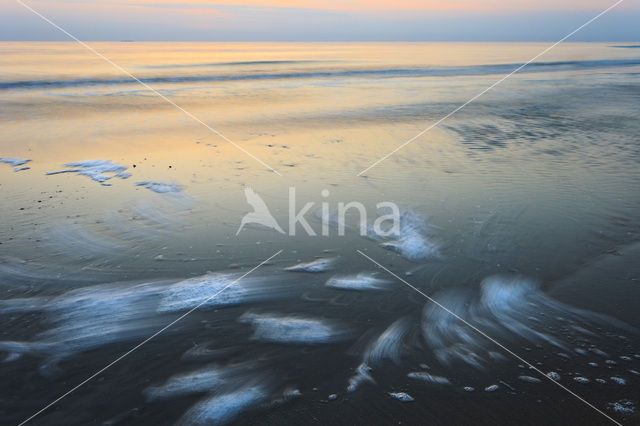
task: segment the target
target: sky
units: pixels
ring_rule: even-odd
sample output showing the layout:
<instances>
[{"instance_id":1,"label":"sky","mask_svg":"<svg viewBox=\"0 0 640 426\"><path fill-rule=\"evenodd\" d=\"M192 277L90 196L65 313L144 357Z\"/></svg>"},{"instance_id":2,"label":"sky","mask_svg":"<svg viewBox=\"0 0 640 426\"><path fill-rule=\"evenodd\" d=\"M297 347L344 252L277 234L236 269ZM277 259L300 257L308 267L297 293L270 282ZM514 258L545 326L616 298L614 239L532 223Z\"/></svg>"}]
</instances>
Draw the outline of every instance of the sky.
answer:
<instances>
[{"instance_id":1,"label":"sky","mask_svg":"<svg viewBox=\"0 0 640 426\"><path fill-rule=\"evenodd\" d=\"M551 41L559 39L617 1L614 0L392 0L185 0L21 0L82 40L92 41L113 40L160 41ZM619 6L578 33L571 41L640 41L640 0L625 0ZM69 39L14 0L0 0L0 40L42 40L61 41Z\"/></svg>"}]
</instances>

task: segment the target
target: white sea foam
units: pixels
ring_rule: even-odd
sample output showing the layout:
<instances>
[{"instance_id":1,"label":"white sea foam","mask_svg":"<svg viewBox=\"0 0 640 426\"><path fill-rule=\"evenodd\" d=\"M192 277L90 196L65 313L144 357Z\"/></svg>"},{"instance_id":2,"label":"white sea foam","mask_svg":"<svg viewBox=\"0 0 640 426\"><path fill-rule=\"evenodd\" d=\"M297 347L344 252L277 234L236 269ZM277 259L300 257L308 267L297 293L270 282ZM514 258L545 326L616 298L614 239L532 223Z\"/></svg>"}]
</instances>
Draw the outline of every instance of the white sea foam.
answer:
<instances>
[{"instance_id":1,"label":"white sea foam","mask_svg":"<svg viewBox=\"0 0 640 426\"><path fill-rule=\"evenodd\" d=\"M589 349L589 350L599 356L604 357L602 358L607 358L609 355L605 352L595 347L593 347Z\"/></svg>"},{"instance_id":2,"label":"white sea foam","mask_svg":"<svg viewBox=\"0 0 640 426\"><path fill-rule=\"evenodd\" d=\"M171 285L163 292L158 311L163 312L191 309L201 304L201 308L206 308L235 305L243 303L267 300L282 295L283 286L271 284L269 280L256 277L246 277L236 282L241 276L240 274L226 273L211 273L205 275L184 280Z\"/></svg>"},{"instance_id":3,"label":"white sea foam","mask_svg":"<svg viewBox=\"0 0 640 426\"><path fill-rule=\"evenodd\" d=\"M426 372L411 372L407 374L409 378L435 384L449 385L452 383L445 377L433 375Z\"/></svg>"},{"instance_id":4,"label":"white sea foam","mask_svg":"<svg viewBox=\"0 0 640 426\"><path fill-rule=\"evenodd\" d=\"M377 337L370 342L364 351L363 356L363 360L357 369L355 375L350 378L347 389L350 393L354 391L364 382L376 383L370 373L371 369L370 365L381 365L384 360L391 360L396 363L400 363L400 358L404 350L404 340L409 330L410 324L408 318L401 318L393 323Z\"/></svg>"},{"instance_id":5,"label":"white sea foam","mask_svg":"<svg viewBox=\"0 0 640 426\"><path fill-rule=\"evenodd\" d=\"M635 411L635 407L633 402L629 400L623 400L616 402L608 404L610 409L611 409L617 413L625 415L633 414Z\"/></svg>"},{"instance_id":6,"label":"white sea foam","mask_svg":"<svg viewBox=\"0 0 640 426\"><path fill-rule=\"evenodd\" d=\"M336 262L336 258L321 258L310 262L301 263L285 268L286 271L297 272L325 272L333 269Z\"/></svg>"},{"instance_id":7,"label":"white sea foam","mask_svg":"<svg viewBox=\"0 0 640 426\"><path fill-rule=\"evenodd\" d=\"M389 241L381 244L383 248L398 252L402 256L408 260L415 261L421 260L429 258L434 258L438 256L438 247L430 242L420 235L415 233L409 233L396 240Z\"/></svg>"},{"instance_id":8,"label":"white sea foam","mask_svg":"<svg viewBox=\"0 0 640 426\"><path fill-rule=\"evenodd\" d=\"M626 385L626 380L623 378L613 376L609 378L617 384L622 385Z\"/></svg>"},{"instance_id":9,"label":"white sea foam","mask_svg":"<svg viewBox=\"0 0 640 426\"><path fill-rule=\"evenodd\" d=\"M7 157L0 157L0 162L3 163L9 164L14 167L15 167L26 164L28 162L32 160L26 159Z\"/></svg>"},{"instance_id":10,"label":"white sea foam","mask_svg":"<svg viewBox=\"0 0 640 426\"><path fill-rule=\"evenodd\" d=\"M146 188L154 192L162 194L171 193L178 193L183 190L183 186L179 184L175 183L152 182L150 181L139 181L141 182L136 182L136 186L141 186Z\"/></svg>"},{"instance_id":11,"label":"white sea foam","mask_svg":"<svg viewBox=\"0 0 640 426\"><path fill-rule=\"evenodd\" d=\"M381 290L388 289L391 282L377 277L372 273L363 272L353 275L337 275L330 278L325 284L326 286L334 288L349 290Z\"/></svg>"},{"instance_id":12,"label":"white sea foam","mask_svg":"<svg viewBox=\"0 0 640 426\"><path fill-rule=\"evenodd\" d=\"M17 167L25 164L31 161L30 159L26 159L10 157L0 157L0 163L5 163L10 165L14 167Z\"/></svg>"},{"instance_id":13,"label":"white sea foam","mask_svg":"<svg viewBox=\"0 0 640 426\"><path fill-rule=\"evenodd\" d=\"M203 306L208 307L229 305L281 296L286 296L286 288L282 284L272 285L262 277L248 277L237 283L233 283L240 275L220 273L202 276L177 282L167 281L122 284L114 283L81 288L53 297L20 298L0 301L0 314L9 314L23 312L42 312L45 330L35 335L32 341L22 342L0 341L0 351L15 354L29 353L47 358L45 366L55 366L55 362L76 353L121 341L146 337L167 320L160 314L193 308L215 294L220 292ZM341 334L338 330L331 327L332 334L324 337L329 340ZM317 330L313 338L321 340L321 331ZM299 330L300 341L305 340L304 332Z\"/></svg>"},{"instance_id":14,"label":"white sea foam","mask_svg":"<svg viewBox=\"0 0 640 426\"><path fill-rule=\"evenodd\" d=\"M24 299L18 304L11 304L10 309L15 311L17 306L22 304L25 311L37 310L46 313L45 322L50 328L36 335L36 340L28 342L0 342L0 351L19 353L29 353L47 357L49 361L45 363L44 368L55 367L55 362L76 353L120 341L124 341L145 336L155 329L162 320L155 313L155 299L166 283L160 282L126 286L109 284L83 288L71 291L43 302L42 298L38 298L31 306Z\"/></svg>"},{"instance_id":15,"label":"white sea foam","mask_svg":"<svg viewBox=\"0 0 640 426\"><path fill-rule=\"evenodd\" d=\"M358 366L356 370L356 374L351 377L348 384L347 389L348 392L354 392L361 384L366 382L370 383L375 384L375 381L371 375L371 368L365 363L363 363Z\"/></svg>"},{"instance_id":16,"label":"white sea foam","mask_svg":"<svg viewBox=\"0 0 640 426\"><path fill-rule=\"evenodd\" d=\"M190 409L187 412L179 422L180 425L218 425L228 423L245 410L264 401L268 395L265 389L260 386L252 386L228 393L220 395L215 395L207 398L198 403Z\"/></svg>"},{"instance_id":17,"label":"white sea foam","mask_svg":"<svg viewBox=\"0 0 640 426\"><path fill-rule=\"evenodd\" d=\"M427 259L440 257L438 245L432 241L432 233L431 228L425 220L413 211L407 210L401 214L400 221L400 232L397 238L380 243L382 247L397 252L406 259L412 261L418 261ZM377 239L381 238L374 234L370 237Z\"/></svg>"},{"instance_id":18,"label":"white sea foam","mask_svg":"<svg viewBox=\"0 0 640 426\"><path fill-rule=\"evenodd\" d=\"M390 396L403 402L409 402L414 401L414 398L410 395L404 392L391 392L387 394L391 395Z\"/></svg>"},{"instance_id":19,"label":"white sea foam","mask_svg":"<svg viewBox=\"0 0 640 426\"><path fill-rule=\"evenodd\" d=\"M216 367L208 367L192 372L173 376L166 381L162 386L150 387L145 390L145 394L149 400L153 400L164 399L182 395L197 393L208 392L218 389L225 383L224 372L220 369Z\"/></svg>"},{"instance_id":20,"label":"white sea foam","mask_svg":"<svg viewBox=\"0 0 640 426\"><path fill-rule=\"evenodd\" d=\"M540 383L541 381L541 379L535 377L524 375L522 376L518 376L519 380L531 383Z\"/></svg>"},{"instance_id":21,"label":"white sea foam","mask_svg":"<svg viewBox=\"0 0 640 426\"><path fill-rule=\"evenodd\" d=\"M620 322L595 313L574 308L556 301L544 294L536 281L519 276L500 275L489 277L482 282L477 293L469 289L449 289L433 296L445 307L470 323L481 324L484 330L502 338L524 339L536 344L547 343L568 351L570 341L575 340L560 332L567 324L581 323L581 327L569 329L573 333L582 338L589 336L594 340L594 335L588 328L595 329L603 324L628 327ZM422 326L424 338L439 360L444 363L460 360L472 366L479 368L491 361L490 346L485 339L446 311L432 304L425 305Z\"/></svg>"},{"instance_id":22,"label":"white sea foam","mask_svg":"<svg viewBox=\"0 0 640 426\"><path fill-rule=\"evenodd\" d=\"M234 280L238 278L237 274L212 273L202 276L196 277L181 281L172 285L165 290L157 311L162 312L184 310L190 309L204 302L203 307L221 306L238 304L246 300L249 294L248 289L240 282L233 284ZM205 300L215 295L215 297L209 301Z\"/></svg>"},{"instance_id":23,"label":"white sea foam","mask_svg":"<svg viewBox=\"0 0 640 426\"><path fill-rule=\"evenodd\" d=\"M397 232L392 229L390 224L385 222L380 230L376 230L370 223L366 228L366 237L373 240L380 242L381 247L397 252L403 257L411 261L418 261L440 257L439 249L439 245L433 241L433 226L430 226L426 220L412 210L403 210L400 215ZM335 229L339 229L340 219L336 213L332 213L327 217L322 217L322 211L319 209L315 211L315 216L319 218L324 225ZM357 227L345 225L345 229L351 229Z\"/></svg>"},{"instance_id":24,"label":"white sea foam","mask_svg":"<svg viewBox=\"0 0 640 426\"><path fill-rule=\"evenodd\" d=\"M288 387L284 389L281 395L277 396L276 398L271 401L270 406L276 406L284 404L294 399L301 397L303 394L299 389L292 387Z\"/></svg>"},{"instance_id":25,"label":"white sea foam","mask_svg":"<svg viewBox=\"0 0 640 426\"><path fill-rule=\"evenodd\" d=\"M480 368L484 359L474 352L481 349L477 337L472 330L449 313L439 307L428 304L424 309L422 325L423 335L427 343L432 349L440 362L448 364L455 359L461 360L474 367ZM466 294L451 291L437 296L437 300L452 312L466 320L469 316Z\"/></svg>"},{"instance_id":26,"label":"white sea foam","mask_svg":"<svg viewBox=\"0 0 640 426\"><path fill-rule=\"evenodd\" d=\"M399 362L403 349L403 341L409 330L410 322L405 318L401 318L392 324L373 341L369 345L365 351L363 358L365 364L377 365L381 364L385 359L390 359L397 363Z\"/></svg>"},{"instance_id":27,"label":"white sea foam","mask_svg":"<svg viewBox=\"0 0 640 426\"><path fill-rule=\"evenodd\" d=\"M248 312L241 316L240 321L250 323L254 329L253 339L273 342L299 344L310 344L327 343L332 342L346 338L349 334L345 328L329 321L293 316L283 316L275 314L260 314Z\"/></svg>"},{"instance_id":28,"label":"white sea foam","mask_svg":"<svg viewBox=\"0 0 640 426\"><path fill-rule=\"evenodd\" d=\"M19 167L31 161L30 159L26 159L9 157L0 157L0 163L5 163L10 165L14 167L14 172L17 172L30 169L31 168L27 166L23 167Z\"/></svg>"},{"instance_id":29,"label":"white sea foam","mask_svg":"<svg viewBox=\"0 0 640 426\"><path fill-rule=\"evenodd\" d=\"M545 375L553 380L557 381L561 380L561 377L559 373L555 372L551 371L553 372L549 372Z\"/></svg>"},{"instance_id":30,"label":"white sea foam","mask_svg":"<svg viewBox=\"0 0 640 426\"><path fill-rule=\"evenodd\" d=\"M249 277L222 290L238 278L238 274L211 274L177 282L164 281L138 284L107 284L77 289L52 298L39 297L0 301L0 313L31 312L44 312L44 323L49 327L35 336L32 342L0 342L0 351L15 354L29 353L46 357L45 366L54 366L55 362L76 353L120 341L130 340L147 336L159 327L166 319L157 314L193 308L216 293L221 292L203 306L207 307L228 305L282 296L285 288L281 285L270 286L260 277ZM314 334L306 336L302 330L298 330L299 342L305 339L330 340L339 335L339 331L330 327L332 334L322 335L320 325Z\"/></svg>"},{"instance_id":31,"label":"white sea foam","mask_svg":"<svg viewBox=\"0 0 640 426\"><path fill-rule=\"evenodd\" d=\"M104 185L110 185L104 182L114 177L125 179L132 175L126 171L129 167L106 160L89 160L63 164L71 169L49 172L45 175L53 175L63 173L76 173L91 178L91 179Z\"/></svg>"}]
</instances>

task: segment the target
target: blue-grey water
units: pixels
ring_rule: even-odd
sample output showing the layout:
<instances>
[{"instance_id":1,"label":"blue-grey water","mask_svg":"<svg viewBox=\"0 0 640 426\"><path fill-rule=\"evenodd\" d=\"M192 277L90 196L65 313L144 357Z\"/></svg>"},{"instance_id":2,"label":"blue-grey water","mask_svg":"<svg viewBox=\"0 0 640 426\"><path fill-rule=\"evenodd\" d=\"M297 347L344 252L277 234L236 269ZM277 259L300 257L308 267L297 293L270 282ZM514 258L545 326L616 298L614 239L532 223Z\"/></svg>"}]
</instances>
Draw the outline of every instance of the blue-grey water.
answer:
<instances>
[{"instance_id":1,"label":"blue-grey water","mask_svg":"<svg viewBox=\"0 0 640 426\"><path fill-rule=\"evenodd\" d=\"M639 424L640 346L640 228L640 51L604 43L563 43L374 167L368 167L547 47L537 43L94 43L95 48L203 123L74 43L0 43L0 357L0 423L19 424L158 331L158 335L31 420L35 424L484 424L607 424ZM334 216L340 203L362 202L370 228L379 213L376 203L393 201L400 209L399 235L387 237L359 233L355 209L349 214L345 235L339 235ZM251 210L246 193L259 194L281 230L240 222ZM292 236L289 207L291 187L296 191L296 212L313 202L305 217L316 237L298 224ZM322 202L331 214L323 236ZM358 250L407 282L402 282L367 259ZM549 378L585 399L576 398Z\"/></svg>"}]
</instances>

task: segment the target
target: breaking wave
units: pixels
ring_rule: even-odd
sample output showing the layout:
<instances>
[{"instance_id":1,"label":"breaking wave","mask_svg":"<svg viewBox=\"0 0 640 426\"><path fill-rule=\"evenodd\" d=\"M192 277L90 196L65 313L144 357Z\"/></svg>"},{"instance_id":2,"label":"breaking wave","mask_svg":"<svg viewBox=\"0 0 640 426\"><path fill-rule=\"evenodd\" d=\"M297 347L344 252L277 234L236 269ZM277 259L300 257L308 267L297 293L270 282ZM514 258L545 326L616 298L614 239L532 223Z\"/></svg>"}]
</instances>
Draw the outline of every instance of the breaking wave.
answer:
<instances>
[{"instance_id":1,"label":"breaking wave","mask_svg":"<svg viewBox=\"0 0 640 426\"><path fill-rule=\"evenodd\" d=\"M459 67L436 68L428 67L396 68L341 69L322 71L257 72L226 74L170 75L147 77L138 77L145 84L173 83L220 82L257 80L304 79L335 78L391 78L424 77L439 77L507 74L523 64L517 63L506 63ZM640 65L640 59L609 59L601 60L538 62L528 64L520 73L575 71L615 67L631 67ZM132 80L128 78L87 78L85 79L53 80L21 80L0 82L0 90L21 89L35 89L69 87L98 86L109 86L131 84Z\"/></svg>"}]
</instances>

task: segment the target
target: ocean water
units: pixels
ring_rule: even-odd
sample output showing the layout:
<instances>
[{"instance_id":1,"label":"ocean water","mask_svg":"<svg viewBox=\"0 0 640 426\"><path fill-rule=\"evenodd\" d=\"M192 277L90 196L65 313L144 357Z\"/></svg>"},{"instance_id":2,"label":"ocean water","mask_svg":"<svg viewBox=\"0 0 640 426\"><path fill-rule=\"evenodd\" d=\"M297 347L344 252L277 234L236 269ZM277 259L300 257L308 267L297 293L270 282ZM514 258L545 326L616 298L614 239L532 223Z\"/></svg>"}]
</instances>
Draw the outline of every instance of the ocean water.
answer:
<instances>
[{"instance_id":1,"label":"ocean water","mask_svg":"<svg viewBox=\"0 0 640 426\"><path fill-rule=\"evenodd\" d=\"M609 43L563 43L371 169L364 170L547 47L537 43L91 43L94 48L167 98L162 98L76 43L0 43L0 357L0 423L17 425L168 324L188 315L33 419L36 424L447 424L603 424L611 421L543 376L557 381L622 424L640 424L640 317L640 50ZM400 209L399 235L392 238L361 236L353 214L342 236L333 218L339 202L365 205L369 227L376 217L376 203L393 201ZM282 231L250 223L239 230L243 216L252 211L247 193L259 194ZM305 216L315 237L298 224L290 236L290 189L295 188L296 212L313 202ZM357 253L357 249L410 283L414 290ZM472 325L514 353L506 351L468 325ZM332 218L323 227L322 202Z\"/></svg>"}]
</instances>

